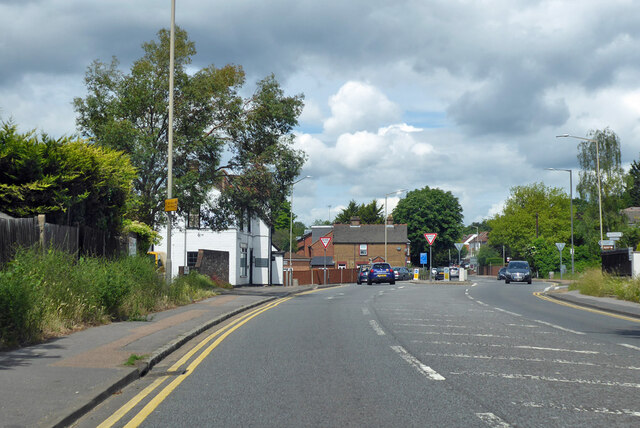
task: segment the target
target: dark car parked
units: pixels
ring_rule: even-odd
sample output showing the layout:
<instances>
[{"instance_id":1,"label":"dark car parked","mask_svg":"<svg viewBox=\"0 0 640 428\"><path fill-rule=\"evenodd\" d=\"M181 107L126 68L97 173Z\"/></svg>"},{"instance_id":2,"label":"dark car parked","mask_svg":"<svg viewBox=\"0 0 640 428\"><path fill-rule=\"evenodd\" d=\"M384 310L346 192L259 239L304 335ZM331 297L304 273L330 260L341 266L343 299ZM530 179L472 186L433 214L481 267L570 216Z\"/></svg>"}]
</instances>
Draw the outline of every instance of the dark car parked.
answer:
<instances>
[{"instance_id":1,"label":"dark car parked","mask_svg":"<svg viewBox=\"0 0 640 428\"><path fill-rule=\"evenodd\" d=\"M497 275L497 280L502 280L506 279L505 273L507 268L506 266L501 268L500 269Z\"/></svg>"},{"instance_id":2,"label":"dark car parked","mask_svg":"<svg viewBox=\"0 0 640 428\"><path fill-rule=\"evenodd\" d=\"M367 284L370 285L374 282L378 283L387 282L390 284L395 284L395 274L391 266L387 263L374 263L368 273L367 280Z\"/></svg>"},{"instance_id":3,"label":"dark car parked","mask_svg":"<svg viewBox=\"0 0 640 428\"><path fill-rule=\"evenodd\" d=\"M511 282L526 282L531 285L532 279L530 267L527 261L510 261L505 272L505 283L509 284Z\"/></svg>"},{"instance_id":4,"label":"dark car parked","mask_svg":"<svg viewBox=\"0 0 640 428\"><path fill-rule=\"evenodd\" d=\"M393 270L395 275L395 279L399 281L406 280L410 280L412 277L410 270L405 267L393 267Z\"/></svg>"},{"instance_id":5,"label":"dark car parked","mask_svg":"<svg viewBox=\"0 0 640 428\"><path fill-rule=\"evenodd\" d=\"M436 280L444 280L445 274L445 268L443 267L439 267L435 269L436 271L434 278Z\"/></svg>"},{"instance_id":6,"label":"dark car parked","mask_svg":"<svg viewBox=\"0 0 640 428\"><path fill-rule=\"evenodd\" d=\"M363 282L367 282L368 278L368 274L370 267L367 265L363 265L359 267L357 277L357 284L362 284Z\"/></svg>"}]
</instances>

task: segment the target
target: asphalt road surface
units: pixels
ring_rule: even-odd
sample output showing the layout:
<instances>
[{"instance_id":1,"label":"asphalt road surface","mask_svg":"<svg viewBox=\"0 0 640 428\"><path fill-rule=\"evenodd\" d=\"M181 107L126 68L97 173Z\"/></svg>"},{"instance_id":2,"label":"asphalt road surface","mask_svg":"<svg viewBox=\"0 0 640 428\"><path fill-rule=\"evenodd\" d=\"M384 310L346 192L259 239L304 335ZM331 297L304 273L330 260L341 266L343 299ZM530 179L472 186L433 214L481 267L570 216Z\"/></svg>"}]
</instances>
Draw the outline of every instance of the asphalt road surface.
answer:
<instances>
[{"instance_id":1,"label":"asphalt road surface","mask_svg":"<svg viewBox=\"0 0 640 428\"><path fill-rule=\"evenodd\" d=\"M640 426L640 323L554 303L533 295L550 284L505 284L503 280L481 279L473 286L446 284L431 285L400 282L393 285L350 285L307 293L284 299L237 318L202 335L133 384L80 420L75 426L123 426L161 427L190 426L249 427L411 427L442 426L461 427Z\"/></svg>"}]
</instances>

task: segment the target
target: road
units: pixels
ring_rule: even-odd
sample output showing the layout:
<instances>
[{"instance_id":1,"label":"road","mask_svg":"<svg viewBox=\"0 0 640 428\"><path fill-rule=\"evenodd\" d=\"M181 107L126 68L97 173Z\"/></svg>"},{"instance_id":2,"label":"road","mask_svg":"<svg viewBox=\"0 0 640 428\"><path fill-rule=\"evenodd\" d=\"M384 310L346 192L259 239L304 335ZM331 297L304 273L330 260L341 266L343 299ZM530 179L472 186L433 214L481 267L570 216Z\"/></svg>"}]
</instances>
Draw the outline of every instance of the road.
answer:
<instances>
[{"instance_id":1,"label":"road","mask_svg":"<svg viewBox=\"0 0 640 428\"><path fill-rule=\"evenodd\" d=\"M111 416L106 426L198 426L276 426L280 427L331 426L395 426L534 427L567 426L640 426L640 323L546 301L533 294L550 284L507 284L490 279L481 279L473 286L446 284L433 285L398 282L394 285L350 285L317 291L279 300L258 312L247 314L200 336L146 376L106 402L78 422L77 427L94 426ZM203 346L190 357L187 351L199 345Z\"/></svg>"}]
</instances>

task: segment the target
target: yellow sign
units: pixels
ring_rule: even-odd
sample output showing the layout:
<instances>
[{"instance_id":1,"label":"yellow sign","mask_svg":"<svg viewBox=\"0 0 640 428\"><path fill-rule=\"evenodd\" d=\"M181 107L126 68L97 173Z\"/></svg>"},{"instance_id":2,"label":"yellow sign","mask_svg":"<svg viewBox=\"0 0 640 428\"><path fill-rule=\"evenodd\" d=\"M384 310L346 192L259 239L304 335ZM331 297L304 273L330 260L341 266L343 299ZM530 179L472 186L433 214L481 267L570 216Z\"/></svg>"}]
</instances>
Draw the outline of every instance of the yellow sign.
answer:
<instances>
[{"instance_id":1,"label":"yellow sign","mask_svg":"<svg viewBox=\"0 0 640 428\"><path fill-rule=\"evenodd\" d=\"M165 211L177 211L178 205L178 199L176 198L172 199L165 199Z\"/></svg>"}]
</instances>

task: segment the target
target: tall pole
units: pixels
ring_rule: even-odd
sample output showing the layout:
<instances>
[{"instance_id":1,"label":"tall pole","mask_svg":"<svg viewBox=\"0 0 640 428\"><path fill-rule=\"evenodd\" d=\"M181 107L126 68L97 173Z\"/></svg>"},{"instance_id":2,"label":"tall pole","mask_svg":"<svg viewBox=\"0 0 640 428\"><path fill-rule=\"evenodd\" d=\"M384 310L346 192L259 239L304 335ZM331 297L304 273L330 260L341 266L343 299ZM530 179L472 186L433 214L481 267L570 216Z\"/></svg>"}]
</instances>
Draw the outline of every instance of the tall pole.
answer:
<instances>
[{"instance_id":1,"label":"tall pole","mask_svg":"<svg viewBox=\"0 0 640 428\"><path fill-rule=\"evenodd\" d=\"M294 185L307 178L311 178L311 176L306 176L296 181L291 184L291 192L290 215L290 222L289 245L289 285L293 285L293 279L292 274L293 276L292 255L292 227L293 207Z\"/></svg>"},{"instance_id":2,"label":"tall pole","mask_svg":"<svg viewBox=\"0 0 640 428\"><path fill-rule=\"evenodd\" d=\"M175 0L171 0L171 15L169 65L169 84L168 139L168 166L167 189L167 199L172 199L172 191L173 179L172 175L173 159L173 121L174 99L174 62L175 40ZM170 284L172 275L171 237L172 233L172 216L171 211L167 211L168 222L167 231L167 250L166 255L165 278L167 283Z\"/></svg>"},{"instance_id":3,"label":"tall pole","mask_svg":"<svg viewBox=\"0 0 640 428\"><path fill-rule=\"evenodd\" d=\"M582 137L575 136L567 134L557 135L556 138L562 138L564 137L577 139L594 143L596 147L596 168L597 182L598 194L599 214L600 236L600 246L603 239L602 209L601 192L601 183L599 161L599 143L597 139L593 139Z\"/></svg>"},{"instance_id":4,"label":"tall pole","mask_svg":"<svg viewBox=\"0 0 640 428\"><path fill-rule=\"evenodd\" d=\"M576 273L575 272L574 253L574 243L573 220L573 206L572 187L573 189L572 180L572 171L573 170L568 169L545 168L546 170L557 171L562 171L569 172L570 178L570 213L571 219L570 217L571 227L571 254L572 270L572 274Z\"/></svg>"}]
</instances>

